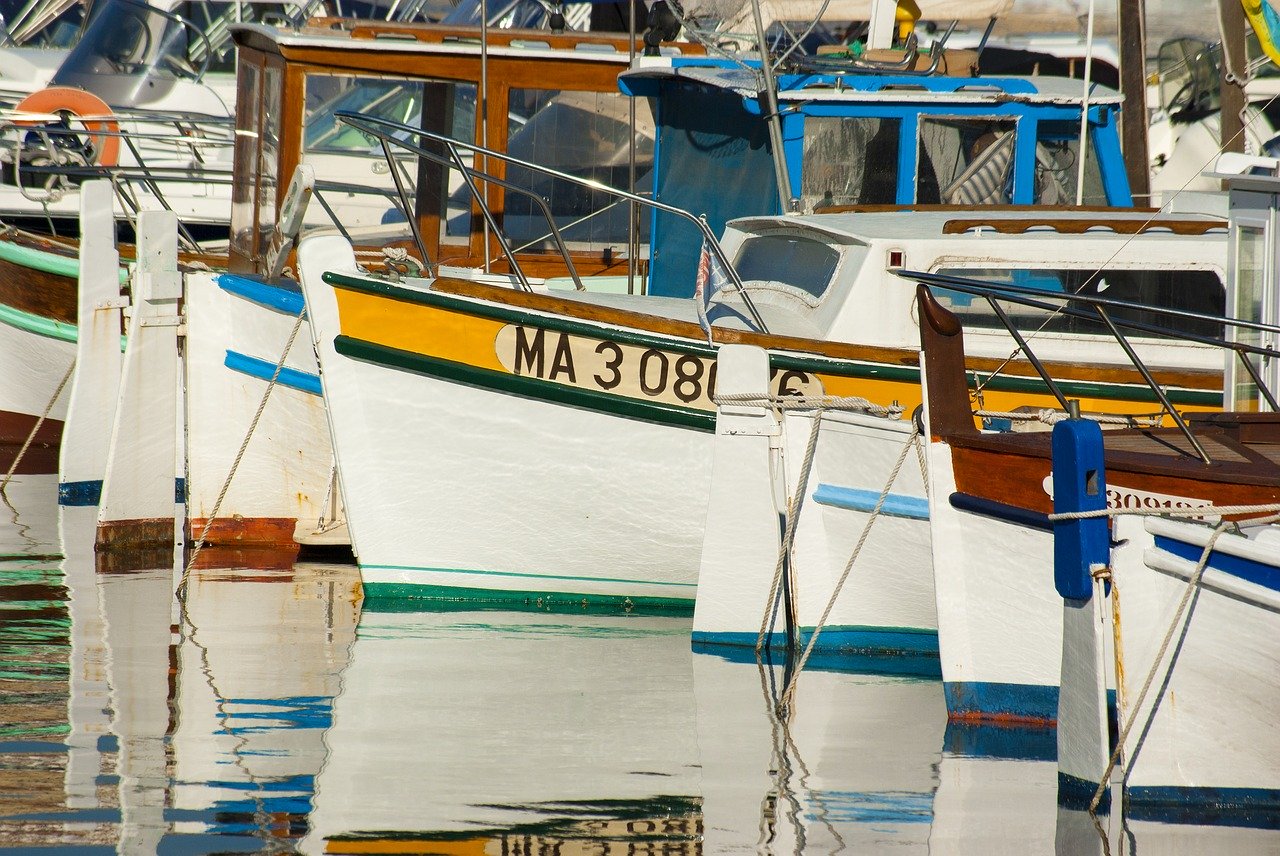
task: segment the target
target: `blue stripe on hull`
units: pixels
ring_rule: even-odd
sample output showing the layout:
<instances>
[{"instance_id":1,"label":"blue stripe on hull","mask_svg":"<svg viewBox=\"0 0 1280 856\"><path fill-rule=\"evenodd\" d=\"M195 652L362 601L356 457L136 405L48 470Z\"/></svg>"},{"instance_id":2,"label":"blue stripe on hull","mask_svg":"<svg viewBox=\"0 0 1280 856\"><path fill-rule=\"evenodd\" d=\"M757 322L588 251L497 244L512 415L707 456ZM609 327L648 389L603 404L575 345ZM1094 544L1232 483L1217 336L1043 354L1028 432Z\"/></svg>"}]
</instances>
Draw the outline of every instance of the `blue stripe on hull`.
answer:
<instances>
[{"instance_id":1,"label":"blue stripe on hull","mask_svg":"<svg viewBox=\"0 0 1280 856\"><path fill-rule=\"evenodd\" d=\"M1055 762L1057 758L1056 730L1036 724L977 722L970 720L949 720L944 731L944 752L960 757Z\"/></svg>"},{"instance_id":2,"label":"blue stripe on hull","mask_svg":"<svg viewBox=\"0 0 1280 856\"><path fill-rule=\"evenodd\" d=\"M102 480L85 481L60 483L58 487L58 502L59 506L76 507L87 507L96 506L101 503L101 497L104 484ZM185 478L176 478L175 483L175 503L183 505L186 501L186 485Z\"/></svg>"},{"instance_id":3,"label":"blue stripe on hull","mask_svg":"<svg viewBox=\"0 0 1280 856\"><path fill-rule=\"evenodd\" d=\"M282 284L270 284L255 278L234 274L221 274L216 277L218 286L229 293L270 309L296 316L304 310L304 300L300 289L292 283Z\"/></svg>"},{"instance_id":4,"label":"blue stripe on hull","mask_svg":"<svg viewBox=\"0 0 1280 856\"><path fill-rule=\"evenodd\" d=\"M100 504L103 485L102 480L89 480L91 481L68 482L60 483L58 487L58 502L59 506L78 507L96 506Z\"/></svg>"},{"instance_id":5,"label":"blue stripe on hull","mask_svg":"<svg viewBox=\"0 0 1280 856\"><path fill-rule=\"evenodd\" d=\"M224 360L224 365L230 369L269 382L276 371L276 364L229 350ZM321 382L318 375L283 366L276 381L280 385L318 396L322 394Z\"/></svg>"},{"instance_id":6,"label":"blue stripe on hull","mask_svg":"<svg viewBox=\"0 0 1280 856\"><path fill-rule=\"evenodd\" d=\"M1052 531L1053 527L1047 515L1012 505L991 500L960 492L950 494L949 501L950 505L958 510L973 513L1022 526L1043 531Z\"/></svg>"},{"instance_id":7,"label":"blue stripe on hull","mask_svg":"<svg viewBox=\"0 0 1280 856\"><path fill-rule=\"evenodd\" d=\"M813 499L820 504L861 512L872 512L879 501L880 491L837 486L828 484L819 484L813 495ZM889 516L928 521L929 517L928 500L901 494L889 494L885 499L880 513Z\"/></svg>"},{"instance_id":8,"label":"blue stripe on hull","mask_svg":"<svg viewBox=\"0 0 1280 856\"><path fill-rule=\"evenodd\" d=\"M1059 690L1057 686L1026 685L983 682L946 682L944 688L949 717L1015 721L1051 725L1056 722Z\"/></svg>"},{"instance_id":9,"label":"blue stripe on hull","mask_svg":"<svg viewBox=\"0 0 1280 856\"><path fill-rule=\"evenodd\" d=\"M1210 558L1209 567L1260 586L1272 591L1280 592L1280 568L1274 565L1215 551ZM1154 540L1156 548L1197 564L1203 553L1203 547L1183 542L1169 537L1157 535Z\"/></svg>"},{"instance_id":10,"label":"blue stripe on hull","mask_svg":"<svg viewBox=\"0 0 1280 856\"><path fill-rule=\"evenodd\" d=\"M866 671L940 678L940 665L937 659L937 632L907 628L884 628L853 626L830 626L823 629L808 665L815 668L839 671ZM731 661L755 661L756 632L715 633L694 631L692 635L693 649L698 652L715 654ZM784 633L773 633L767 637L769 656L775 660L785 653L786 638ZM800 645L806 646L813 633L813 628L801 628Z\"/></svg>"}]
</instances>

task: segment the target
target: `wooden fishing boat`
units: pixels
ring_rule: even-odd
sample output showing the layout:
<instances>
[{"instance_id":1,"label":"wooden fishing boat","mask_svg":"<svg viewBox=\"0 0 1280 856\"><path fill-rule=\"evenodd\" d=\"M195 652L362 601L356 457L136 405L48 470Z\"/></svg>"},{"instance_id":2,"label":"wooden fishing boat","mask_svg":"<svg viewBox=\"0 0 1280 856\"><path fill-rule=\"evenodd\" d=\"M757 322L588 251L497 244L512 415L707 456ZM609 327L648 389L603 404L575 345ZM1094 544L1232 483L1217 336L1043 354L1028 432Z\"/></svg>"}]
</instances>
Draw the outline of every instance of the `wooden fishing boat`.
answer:
<instances>
[{"instance_id":1,"label":"wooden fishing boat","mask_svg":"<svg viewBox=\"0 0 1280 856\"><path fill-rule=\"evenodd\" d=\"M1094 424L1074 419L1054 428L1054 579L1056 595L1062 599L1061 688L1058 704L1058 774L1060 803L1117 809L1127 818L1251 827L1280 809L1280 745L1270 725L1279 694L1280 652L1273 643L1280 628L1280 502L1280 414L1231 412L1213 419L1232 449L1247 455L1252 484L1182 516L1138 516L1130 508L1107 509L1111 473L1132 482L1124 457L1103 451L1114 442ZM1151 468L1169 480L1181 479L1188 492L1211 496L1220 490L1218 469L1189 455L1147 454ZM1103 800L1113 779L1122 782L1120 806ZM1109 684L1113 685L1117 737L1108 726ZM1249 503L1260 495L1260 480L1270 481L1270 502Z\"/></svg>"}]
</instances>

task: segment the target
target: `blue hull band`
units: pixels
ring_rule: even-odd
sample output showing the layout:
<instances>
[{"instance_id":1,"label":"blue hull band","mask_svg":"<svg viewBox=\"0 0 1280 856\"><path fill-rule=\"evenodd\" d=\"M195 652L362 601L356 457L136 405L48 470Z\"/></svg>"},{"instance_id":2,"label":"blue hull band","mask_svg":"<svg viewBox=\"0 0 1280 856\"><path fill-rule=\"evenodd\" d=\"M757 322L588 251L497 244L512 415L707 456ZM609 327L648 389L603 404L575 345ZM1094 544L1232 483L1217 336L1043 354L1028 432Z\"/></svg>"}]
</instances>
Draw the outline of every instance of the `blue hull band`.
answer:
<instances>
[{"instance_id":1,"label":"blue hull band","mask_svg":"<svg viewBox=\"0 0 1280 856\"><path fill-rule=\"evenodd\" d=\"M100 504L103 485L102 480L90 480L92 481L68 482L60 483L58 487L58 502L59 506L78 507L96 506Z\"/></svg>"},{"instance_id":2,"label":"blue hull band","mask_svg":"<svg viewBox=\"0 0 1280 856\"><path fill-rule=\"evenodd\" d=\"M1024 685L982 682L946 682L944 688L949 718L1001 719L1049 724L1056 722L1059 690L1057 686Z\"/></svg>"},{"instance_id":3,"label":"blue hull band","mask_svg":"<svg viewBox=\"0 0 1280 856\"><path fill-rule=\"evenodd\" d=\"M880 498L880 491L861 489L824 484L820 484L813 494L814 501L824 505L861 512L872 512ZM888 494L880 511L884 515L925 521L929 520L929 511L927 499L897 494Z\"/></svg>"},{"instance_id":4,"label":"blue hull band","mask_svg":"<svg viewBox=\"0 0 1280 856\"><path fill-rule=\"evenodd\" d=\"M1280 567L1215 551L1210 557L1209 567L1273 591L1280 592ZM1197 564L1203 553L1202 547L1164 536L1155 536L1155 546L1159 549Z\"/></svg>"},{"instance_id":5,"label":"blue hull band","mask_svg":"<svg viewBox=\"0 0 1280 856\"><path fill-rule=\"evenodd\" d=\"M936 658L938 651L937 632L900 628L846 627L835 626L823 628L813 653L839 654L844 653L921 656ZM719 646L754 649L759 634L751 632L714 633L693 631L692 638L695 645ZM766 638L770 650L783 651L786 645L785 633L775 632ZM807 645L813 632L813 628L802 628L800 632L800 645Z\"/></svg>"},{"instance_id":6,"label":"blue hull band","mask_svg":"<svg viewBox=\"0 0 1280 856\"><path fill-rule=\"evenodd\" d=\"M1055 762L1057 758L1057 738L1055 729L1033 724L1014 724L949 720L944 731L944 752L960 757Z\"/></svg>"},{"instance_id":7,"label":"blue hull band","mask_svg":"<svg viewBox=\"0 0 1280 856\"><path fill-rule=\"evenodd\" d=\"M221 274L216 277L217 286L229 293L270 309L295 316L300 314L304 307L304 299L299 286L286 280L273 284L269 284L260 279L236 274Z\"/></svg>"},{"instance_id":8,"label":"blue hull band","mask_svg":"<svg viewBox=\"0 0 1280 856\"><path fill-rule=\"evenodd\" d=\"M276 364L255 357L251 357L234 351L227 351L223 364L230 369L269 382L276 371ZM321 382L318 375L290 368L283 367L276 382L280 385L317 396L322 394Z\"/></svg>"},{"instance_id":9,"label":"blue hull band","mask_svg":"<svg viewBox=\"0 0 1280 856\"><path fill-rule=\"evenodd\" d=\"M1047 515L1029 510L960 492L950 494L949 501L952 507L958 510L977 514L1029 528L1050 532L1054 529Z\"/></svg>"},{"instance_id":10,"label":"blue hull band","mask_svg":"<svg viewBox=\"0 0 1280 856\"><path fill-rule=\"evenodd\" d=\"M103 481L99 480L60 483L58 487L58 505L68 507L92 507L100 504L103 486ZM175 483L175 504L185 504L187 498L185 478L176 478Z\"/></svg>"},{"instance_id":11,"label":"blue hull band","mask_svg":"<svg viewBox=\"0 0 1280 856\"><path fill-rule=\"evenodd\" d=\"M1264 829L1280 829L1280 790L1256 788L1170 787L1131 787L1126 789L1127 816L1131 819L1176 824L1229 826Z\"/></svg>"}]
</instances>

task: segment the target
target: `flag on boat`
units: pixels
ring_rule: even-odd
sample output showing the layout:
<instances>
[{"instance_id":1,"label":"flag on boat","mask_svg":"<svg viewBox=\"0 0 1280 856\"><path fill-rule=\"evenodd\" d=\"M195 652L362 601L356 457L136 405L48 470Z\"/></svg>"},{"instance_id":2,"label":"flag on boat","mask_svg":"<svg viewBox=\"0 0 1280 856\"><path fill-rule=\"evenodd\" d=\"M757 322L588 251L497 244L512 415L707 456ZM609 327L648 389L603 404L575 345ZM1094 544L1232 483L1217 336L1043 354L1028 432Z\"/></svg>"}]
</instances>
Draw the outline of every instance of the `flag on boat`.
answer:
<instances>
[{"instance_id":1,"label":"flag on boat","mask_svg":"<svg viewBox=\"0 0 1280 856\"><path fill-rule=\"evenodd\" d=\"M1280 65L1280 17L1275 6L1274 0L1241 0L1247 18L1258 39L1260 46L1273 63Z\"/></svg>"},{"instance_id":2,"label":"flag on boat","mask_svg":"<svg viewBox=\"0 0 1280 856\"><path fill-rule=\"evenodd\" d=\"M704 237L701 249L695 284L694 298L700 325L707 336L708 343L712 343L712 331L707 309L715 293L730 284L730 278L718 256L712 249L708 239Z\"/></svg>"}]
</instances>

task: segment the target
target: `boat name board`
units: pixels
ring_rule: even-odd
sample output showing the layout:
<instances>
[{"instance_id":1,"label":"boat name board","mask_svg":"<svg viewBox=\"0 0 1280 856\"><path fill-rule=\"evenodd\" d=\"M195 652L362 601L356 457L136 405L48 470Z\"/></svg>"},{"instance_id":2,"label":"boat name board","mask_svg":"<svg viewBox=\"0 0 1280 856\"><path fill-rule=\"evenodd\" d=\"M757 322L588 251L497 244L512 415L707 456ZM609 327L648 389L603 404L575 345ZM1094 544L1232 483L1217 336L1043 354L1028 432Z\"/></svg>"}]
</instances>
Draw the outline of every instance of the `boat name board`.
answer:
<instances>
[{"instance_id":1,"label":"boat name board","mask_svg":"<svg viewBox=\"0 0 1280 856\"><path fill-rule=\"evenodd\" d=\"M1210 505L1212 500L1171 495L1113 484L1107 484L1107 507L1113 509L1137 510L1150 509L1190 509ZM1053 499L1052 475L1045 477L1042 483L1043 488L1049 497ZM1205 519L1218 519L1209 514Z\"/></svg>"},{"instance_id":2,"label":"boat name board","mask_svg":"<svg viewBox=\"0 0 1280 856\"><path fill-rule=\"evenodd\" d=\"M511 373L589 390L685 407L712 411L717 367L715 357L578 335L524 325L508 324L500 329L495 339L495 353L502 366ZM774 396L823 395L822 381L809 372L773 367L771 371L771 389Z\"/></svg>"}]
</instances>

